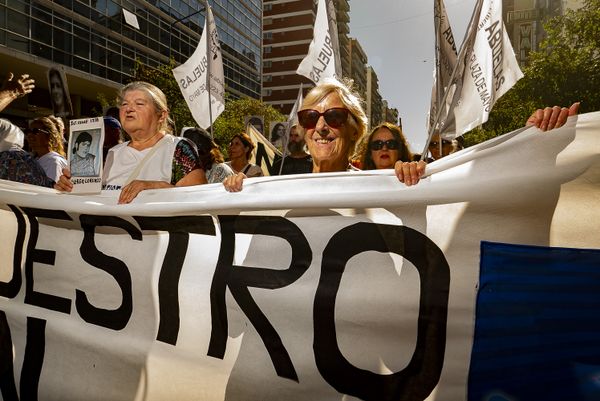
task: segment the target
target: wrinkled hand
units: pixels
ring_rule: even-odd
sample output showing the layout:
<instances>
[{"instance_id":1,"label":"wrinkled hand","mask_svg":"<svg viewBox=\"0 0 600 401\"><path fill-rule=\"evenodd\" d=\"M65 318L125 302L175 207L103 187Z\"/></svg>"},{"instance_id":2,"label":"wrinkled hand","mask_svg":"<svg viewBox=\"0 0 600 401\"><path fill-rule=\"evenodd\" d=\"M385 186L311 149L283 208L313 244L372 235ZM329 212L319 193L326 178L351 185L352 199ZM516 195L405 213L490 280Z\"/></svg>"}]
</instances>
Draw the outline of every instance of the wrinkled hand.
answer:
<instances>
[{"instance_id":1,"label":"wrinkled hand","mask_svg":"<svg viewBox=\"0 0 600 401\"><path fill-rule=\"evenodd\" d=\"M542 131L546 131L563 126L569 116L577 115L580 103L576 102L568 108L557 106L536 110L529 118L526 123L526 126L530 126L534 125Z\"/></svg>"},{"instance_id":2,"label":"wrinkled hand","mask_svg":"<svg viewBox=\"0 0 600 401\"><path fill-rule=\"evenodd\" d=\"M397 161L395 164L395 173L398 178L400 182L403 182L407 186L414 185L418 183L422 175L424 174L427 163L422 160L417 162L407 162Z\"/></svg>"},{"instance_id":3,"label":"wrinkled hand","mask_svg":"<svg viewBox=\"0 0 600 401\"><path fill-rule=\"evenodd\" d=\"M130 183L122 188L119 196L118 203L121 204L125 204L129 203L142 191L151 188L150 183L152 182L140 180L135 180Z\"/></svg>"},{"instance_id":4,"label":"wrinkled hand","mask_svg":"<svg viewBox=\"0 0 600 401\"><path fill-rule=\"evenodd\" d=\"M242 174L241 172L234 175L226 177L226 178L223 182L223 184L226 190L230 192L239 192L242 190L243 184L243 180L248 177L243 173Z\"/></svg>"},{"instance_id":5,"label":"wrinkled hand","mask_svg":"<svg viewBox=\"0 0 600 401\"><path fill-rule=\"evenodd\" d=\"M71 173L69 168L65 167L62 171L63 174L59 177L59 179L55 184L53 188L62 192L71 192L73 188L73 184L71 181Z\"/></svg>"},{"instance_id":6,"label":"wrinkled hand","mask_svg":"<svg viewBox=\"0 0 600 401\"><path fill-rule=\"evenodd\" d=\"M27 74L21 75L18 79L14 80L14 76L12 72L9 72L4 83L3 88L4 90L8 90L13 97L16 98L24 96L32 92L35 87L35 81Z\"/></svg>"}]
</instances>

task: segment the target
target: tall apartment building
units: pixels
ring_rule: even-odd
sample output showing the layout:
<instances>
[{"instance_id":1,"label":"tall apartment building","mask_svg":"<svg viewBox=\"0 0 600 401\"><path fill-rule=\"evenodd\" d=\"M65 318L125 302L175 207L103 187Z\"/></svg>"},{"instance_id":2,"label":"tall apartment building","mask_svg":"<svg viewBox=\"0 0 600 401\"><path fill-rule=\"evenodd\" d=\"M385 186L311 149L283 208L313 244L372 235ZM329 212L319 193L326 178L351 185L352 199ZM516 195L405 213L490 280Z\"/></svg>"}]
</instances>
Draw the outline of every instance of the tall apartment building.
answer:
<instances>
[{"instance_id":1,"label":"tall apartment building","mask_svg":"<svg viewBox=\"0 0 600 401\"><path fill-rule=\"evenodd\" d=\"M383 107L383 100L379 91L379 84L377 75L371 66L367 66L367 84L366 107L366 112L369 122L369 129L379 124L384 120Z\"/></svg>"},{"instance_id":2,"label":"tall apartment building","mask_svg":"<svg viewBox=\"0 0 600 401\"><path fill-rule=\"evenodd\" d=\"M362 99L366 99L367 87L367 66L368 58L357 39L353 38L350 38L348 49L349 49L350 61L350 67L348 75L354 82L354 89L361 95Z\"/></svg>"},{"instance_id":3,"label":"tall apartment building","mask_svg":"<svg viewBox=\"0 0 600 401\"><path fill-rule=\"evenodd\" d=\"M544 21L552 17L564 14L566 10L580 8L583 4L583 0L503 0L503 11L506 28L518 61L522 65L527 64L529 52L538 50L541 42L545 36L543 25Z\"/></svg>"},{"instance_id":4,"label":"tall apartment building","mask_svg":"<svg viewBox=\"0 0 600 401\"><path fill-rule=\"evenodd\" d=\"M289 113L296 99L300 85L307 89L314 86L310 80L295 73L296 69L308 52L309 46L313 38L313 31L317 8L317 2L308 0L263 0L263 86L262 99L285 114ZM350 69L349 41L348 37L349 7L348 0L335 0L338 26L338 33L343 74Z\"/></svg>"},{"instance_id":5,"label":"tall apartment building","mask_svg":"<svg viewBox=\"0 0 600 401\"><path fill-rule=\"evenodd\" d=\"M14 118L26 119L50 113L50 103L45 73L50 66L62 68L66 73L76 117L94 115L99 105L96 97L100 94L107 99L113 99L117 88L132 78L132 71L136 59L149 66L155 67L168 62L170 56L180 63L188 59L197 47L204 23L204 11L185 19L203 8L203 2L194 0L155 0L151 1L133 0L13 0L0 2L0 75L12 71L18 74L28 73L36 79L36 90L26 98L21 99L4 112ZM226 91L232 96L260 98L261 76L261 54L262 0L222 0L211 4L223 50ZM127 24L123 15L128 12L134 15L140 28Z\"/></svg>"}]
</instances>

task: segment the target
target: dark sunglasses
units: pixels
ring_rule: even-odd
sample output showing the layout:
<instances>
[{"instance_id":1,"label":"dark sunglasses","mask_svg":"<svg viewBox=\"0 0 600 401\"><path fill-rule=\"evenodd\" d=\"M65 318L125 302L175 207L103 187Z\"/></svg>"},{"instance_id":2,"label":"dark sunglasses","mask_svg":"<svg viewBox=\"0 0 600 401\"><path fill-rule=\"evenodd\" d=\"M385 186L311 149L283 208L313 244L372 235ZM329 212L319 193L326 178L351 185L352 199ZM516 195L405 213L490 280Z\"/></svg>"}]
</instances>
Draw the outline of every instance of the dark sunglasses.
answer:
<instances>
[{"instance_id":1,"label":"dark sunglasses","mask_svg":"<svg viewBox=\"0 0 600 401\"><path fill-rule=\"evenodd\" d=\"M24 134L26 135L31 134L38 135L36 134L42 133L48 135L51 133L46 130L38 128L28 128L24 130Z\"/></svg>"},{"instance_id":2,"label":"dark sunglasses","mask_svg":"<svg viewBox=\"0 0 600 401\"><path fill-rule=\"evenodd\" d=\"M298 112L298 121L301 126L306 129L311 129L315 128L320 117L323 116L327 124L332 128L339 128L347 121L350 111L345 108L331 108L321 113L316 110L310 109L302 110Z\"/></svg>"},{"instance_id":3,"label":"dark sunglasses","mask_svg":"<svg viewBox=\"0 0 600 401\"><path fill-rule=\"evenodd\" d=\"M440 144L439 143L438 141L432 141L431 143L430 141L429 147L436 147ZM452 142L444 139L443 141L442 139L442 145L452 145Z\"/></svg>"},{"instance_id":4,"label":"dark sunglasses","mask_svg":"<svg viewBox=\"0 0 600 401\"><path fill-rule=\"evenodd\" d=\"M399 148L399 143L396 139L391 139L386 141L378 140L371 141L369 146L371 150L375 150L377 151L383 149L384 145L389 150L395 150Z\"/></svg>"}]
</instances>

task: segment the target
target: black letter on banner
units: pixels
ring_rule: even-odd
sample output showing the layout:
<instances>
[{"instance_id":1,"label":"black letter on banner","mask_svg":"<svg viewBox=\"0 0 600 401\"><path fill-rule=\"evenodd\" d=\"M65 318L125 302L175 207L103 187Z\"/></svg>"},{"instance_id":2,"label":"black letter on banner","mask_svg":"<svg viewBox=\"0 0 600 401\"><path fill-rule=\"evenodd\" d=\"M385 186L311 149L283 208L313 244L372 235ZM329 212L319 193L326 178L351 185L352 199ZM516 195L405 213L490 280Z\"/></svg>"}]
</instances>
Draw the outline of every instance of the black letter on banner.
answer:
<instances>
[{"instance_id":1,"label":"black letter on banner","mask_svg":"<svg viewBox=\"0 0 600 401\"><path fill-rule=\"evenodd\" d=\"M123 297L122 303L117 309L111 310L96 307L89 303L85 292L76 289L76 308L80 316L87 322L115 330L121 330L127 325L132 313L132 282L130 273L126 264L117 258L109 256L101 252L96 248L94 240L95 232L95 227L106 226L124 229L134 240L142 241L142 233L132 224L118 217L110 216L80 215L80 220L84 235L80 250L83 260L95 267L106 272L112 276L120 287Z\"/></svg>"},{"instance_id":2,"label":"black letter on banner","mask_svg":"<svg viewBox=\"0 0 600 401\"><path fill-rule=\"evenodd\" d=\"M219 216L222 236L222 241L218 263L211 287L211 301L212 329L208 352L208 356L223 358L225 352L228 333L225 293L228 285L234 298L258 332L270 356L278 376L298 381L297 373L279 335L251 297L248 287L271 289L282 288L296 281L309 268L312 258L312 251L302 231L294 224L283 217L263 216ZM277 270L233 265L236 233L257 234L281 237L291 245L292 256L290 266L287 270Z\"/></svg>"},{"instance_id":3,"label":"black letter on banner","mask_svg":"<svg viewBox=\"0 0 600 401\"><path fill-rule=\"evenodd\" d=\"M262 167L262 163L265 164L270 175L276 175L280 172L274 170L273 164L269 158L265 148L264 144L260 142L257 143L256 161L256 165Z\"/></svg>"},{"instance_id":4,"label":"black letter on banner","mask_svg":"<svg viewBox=\"0 0 600 401\"><path fill-rule=\"evenodd\" d=\"M7 283L0 281L0 296L8 298L14 298L18 293L22 284L21 267L23 247L26 231L26 224L21 212L14 205L8 205L15 215L17 222L17 234L15 242L13 258L13 272L11 280Z\"/></svg>"},{"instance_id":5,"label":"black letter on banner","mask_svg":"<svg viewBox=\"0 0 600 401\"><path fill-rule=\"evenodd\" d=\"M22 208L30 223L30 237L27 248L27 255L25 267L26 285L25 303L38 306L52 310L69 314L71 307L71 300L61 297L34 291L33 264L35 262L50 265L54 265L55 261L55 251L36 249L37 242L39 234L39 225L37 217L52 219L72 221L72 219L66 212L58 210L49 210L33 208Z\"/></svg>"},{"instance_id":6,"label":"black letter on banner","mask_svg":"<svg viewBox=\"0 0 600 401\"><path fill-rule=\"evenodd\" d=\"M169 241L161 269L158 286L160 319L156 340L170 344L176 345L180 324L178 290L179 281L189 242L189 233L209 235L215 236L215 228L211 216L184 216L180 217L134 217L142 230L168 231L169 235Z\"/></svg>"},{"instance_id":7,"label":"black letter on banner","mask_svg":"<svg viewBox=\"0 0 600 401\"><path fill-rule=\"evenodd\" d=\"M322 271L316 294L313 313L314 319L314 350L317 367L325 380L339 392L368 400L424 400L438 383L444 360L448 298L450 277L449 267L443 253L429 238L417 231L408 227L363 223L358 223L341 230L331 239L323 253ZM355 367L343 356L338 346L334 319L336 295L348 260L354 256L366 251L391 252L402 256L414 264L420 276L420 303L416 349L406 369L389 375L382 375Z\"/></svg>"},{"instance_id":8,"label":"black letter on banner","mask_svg":"<svg viewBox=\"0 0 600 401\"><path fill-rule=\"evenodd\" d=\"M21 371L20 390L21 399L26 400L37 400L39 383L45 352L45 331L46 321L39 318L27 317L27 335L23 366ZM13 366L12 349L13 345L10 330L5 313L0 310L0 349L2 352L0 355L0 389L3 400L19 400L16 390Z\"/></svg>"}]
</instances>

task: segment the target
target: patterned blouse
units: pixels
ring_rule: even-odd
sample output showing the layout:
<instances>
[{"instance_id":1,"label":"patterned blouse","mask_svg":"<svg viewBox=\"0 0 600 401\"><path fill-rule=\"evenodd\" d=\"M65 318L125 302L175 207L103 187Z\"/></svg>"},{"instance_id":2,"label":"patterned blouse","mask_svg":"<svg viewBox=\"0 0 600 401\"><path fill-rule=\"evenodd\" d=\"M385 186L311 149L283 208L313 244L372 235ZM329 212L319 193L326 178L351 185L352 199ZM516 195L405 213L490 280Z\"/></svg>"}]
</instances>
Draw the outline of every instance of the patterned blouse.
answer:
<instances>
[{"instance_id":1,"label":"patterned blouse","mask_svg":"<svg viewBox=\"0 0 600 401\"><path fill-rule=\"evenodd\" d=\"M190 143L187 139L184 138L177 143L173 159L171 184L174 185L186 175L197 168L204 168L201 163L194 145Z\"/></svg>"},{"instance_id":2,"label":"patterned blouse","mask_svg":"<svg viewBox=\"0 0 600 401\"><path fill-rule=\"evenodd\" d=\"M18 182L46 187L53 187L54 181L48 177L42 168L32 155L19 148L14 148L10 150L0 152L0 179L3 179Z\"/></svg>"}]
</instances>

